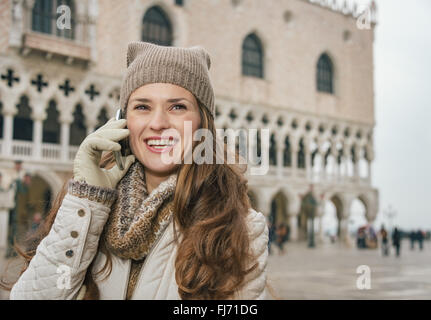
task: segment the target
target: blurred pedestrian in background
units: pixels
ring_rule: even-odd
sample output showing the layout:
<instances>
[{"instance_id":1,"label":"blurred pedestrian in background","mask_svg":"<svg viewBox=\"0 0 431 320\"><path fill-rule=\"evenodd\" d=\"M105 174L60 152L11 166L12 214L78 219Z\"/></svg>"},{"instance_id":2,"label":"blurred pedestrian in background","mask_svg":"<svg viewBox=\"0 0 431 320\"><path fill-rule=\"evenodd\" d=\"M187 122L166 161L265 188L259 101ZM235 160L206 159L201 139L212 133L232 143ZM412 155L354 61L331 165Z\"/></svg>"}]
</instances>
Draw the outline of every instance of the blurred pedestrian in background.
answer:
<instances>
[{"instance_id":1,"label":"blurred pedestrian in background","mask_svg":"<svg viewBox=\"0 0 431 320\"><path fill-rule=\"evenodd\" d=\"M276 238L276 228L274 223L270 220L268 222L269 235L268 236L268 253L270 254L272 253L271 248L272 244Z\"/></svg>"},{"instance_id":2,"label":"blurred pedestrian in background","mask_svg":"<svg viewBox=\"0 0 431 320\"><path fill-rule=\"evenodd\" d=\"M285 223L281 223L277 228L276 233L276 243L280 250L280 254L284 254L285 253L284 248L284 244L287 240L288 235L288 231L287 227Z\"/></svg>"},{"instance_id":3,"label":"blurred pedestrian in background","mask_svg":"<svg viewBox=\"0 0 431 320\"><path fill-rule=\"evenodd\" d=\"M318 201L317 201L313 191L314 189L313 184L310 183L309 190L302 199L301 204L301 216L305 218L307 222L310 221L312 225L307 228L308 243L308 247L315 247L314 238L314 219L317 215Z\"/></svg>"},{"instance_id":4,"label":"blurred pedestrian in background","mask_svg":"<svg viewBox=\"0 0 431 320\"><path fill-rule=\"evenodd\" d=\"M423 244L424 236L423 232L419 229L418 230L416 233L416 239L419 243L419 248L422 252L423 248Z\"/></svg>"},{"instance_id":5,"label":"blurred pedestrian in background","mask_svg":"<svg viewBox=\"0 0 431 320\"><path fill-rule=\"evenodd\" d=\"M21 179L22 161L15 161L15 170L17 174L17 178L12 183L9 188L14 190L14 198L15 206L9 211L8 246L6 253L6 258L16 256L15 250L13 249L14 243L22 239L28 231L30 226L29 224L31 215L31 209L29 199L29 191L32 177L28 172Z\"/></svg>"},{"instance_id":6,"label":"blurred pedestrian in background","mask_svg":"<svg viewBox=\"0 0 431 320\"><path fill-rule=\"evenodd\" d=\"M392 236L392 243L396 250L396 256L398 257L400 256L401 238L401 232L397 229L399 228L395 227Z\"/></svg>"},{"instance_id":7,"label":"blurred pedestrian in background","mask_svg":"<svg viewBox=\"0 0 431 320\"><path fill-rule=\"evenodd\" d=\"M413 250L414 250L414 245L416 238L416 234L413 230L409 233L410 245L410 249Z\"/></svg>"},{"instance_id":8,"label":"blurred pedestrian in background","mask_svg":"<svg viewBox=\"0 0 431 320\"><path fill-rule=\"evenodd\" d=\"M31 174L27 173L23 176L23 180L16 180L15 206L16 210L17 226L17 238L20 239L27 233L30 228L31 219L32 215L32 208L30 204L29 192L32 179Z\"/></svg>"},{"instance_id":9,"label":"blurred pedestrian in background","mask_svg":"<svg viewBox=\"0 0 431 320\"><path fill-rule=\"evenodd\" d=\"M357 233L357 248L362 249L366 248L366 237L365 228L363 227L359 227Z\"/></svg>"},{"instance_id":10,"label":"blurred pedestrian in background","mask_svg":"<svg viewBox=\"0 0 431 320\"><path fill-rule=\"evenodd\" d=\"M388 234L383 224L382 225L380 232L382 247L382 252L383 256L388 256L389 252L388 241Z\"/></svg>"}]
</instances>

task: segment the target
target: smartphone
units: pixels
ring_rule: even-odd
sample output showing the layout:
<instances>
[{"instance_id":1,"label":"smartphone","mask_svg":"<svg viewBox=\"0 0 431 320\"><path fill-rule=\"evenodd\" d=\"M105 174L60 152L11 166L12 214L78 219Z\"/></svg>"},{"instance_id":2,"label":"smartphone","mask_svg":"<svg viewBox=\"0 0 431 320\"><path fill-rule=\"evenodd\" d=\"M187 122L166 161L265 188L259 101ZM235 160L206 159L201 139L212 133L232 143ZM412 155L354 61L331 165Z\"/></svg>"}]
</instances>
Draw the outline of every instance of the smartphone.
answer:
<instances>
[{"instance_id":1,"label":"smartphone","mask_svg":"<svg viewBox=\"0 0 431 320\"><path fill-rule=\"evenodd\" d=\"M114 151L114 155L116 163L120 170L124 170L123 156L124 157L125 157L130 154L130 150L128 142L128 138L124 138L126 139L121 140L118 142L121 146L121 150L119 151ZM124 119L123 114L121 108L117 110L115 119L117 120Z\"/></svg>"}]
</instances>

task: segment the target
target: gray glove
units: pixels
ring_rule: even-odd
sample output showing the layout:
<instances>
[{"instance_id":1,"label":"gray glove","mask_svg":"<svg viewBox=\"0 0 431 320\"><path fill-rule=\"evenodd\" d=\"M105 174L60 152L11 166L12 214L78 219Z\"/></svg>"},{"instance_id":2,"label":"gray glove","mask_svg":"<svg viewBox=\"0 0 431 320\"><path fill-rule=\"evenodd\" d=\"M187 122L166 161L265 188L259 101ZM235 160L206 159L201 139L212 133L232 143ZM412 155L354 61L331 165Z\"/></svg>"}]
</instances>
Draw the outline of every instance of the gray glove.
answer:
<instances>
[{"instance_id":1,"label":"gray glove","mask_svg":"<svg viewBox=\"0 0 431 320\"><path fill-rule=\"evenodd\" d=\"M88 135L81 144L78 150L75 158L73 167L74 179L77 181L85 181L87 184L101 187L114 189L119 181L125 174L130 166L135 160L134 154L127 157L124 162L124 170L120 170L117 165L108 170L99 167L102 151L120 151L121 145L117 142L129 136L129 130L125 129L126 123L126 119L116 120L112 118L103 126L94 132Z\"/></svg>"}]
</instances>

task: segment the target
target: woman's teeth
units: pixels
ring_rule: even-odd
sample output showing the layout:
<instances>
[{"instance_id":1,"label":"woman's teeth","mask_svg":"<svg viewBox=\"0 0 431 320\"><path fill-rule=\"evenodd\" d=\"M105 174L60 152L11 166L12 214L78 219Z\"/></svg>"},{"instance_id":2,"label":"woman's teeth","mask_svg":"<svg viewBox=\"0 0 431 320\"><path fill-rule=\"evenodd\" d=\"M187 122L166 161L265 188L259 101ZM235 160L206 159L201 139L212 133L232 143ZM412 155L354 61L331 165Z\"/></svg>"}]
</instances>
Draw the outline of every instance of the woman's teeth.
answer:
<instances>
[{"instance_id":1,"label":"woman's teeth","mask_svg":"<svg viewBox=\"0 0 431 320\"><path fill-rule=\"evenodd\" d=\"M174 140L166 139L151 139L147 141L147 143L148 145L157 149L161 149L165 148L169 146L173 146L175 143L175 141Z\"/></svg>"}]
</instances>

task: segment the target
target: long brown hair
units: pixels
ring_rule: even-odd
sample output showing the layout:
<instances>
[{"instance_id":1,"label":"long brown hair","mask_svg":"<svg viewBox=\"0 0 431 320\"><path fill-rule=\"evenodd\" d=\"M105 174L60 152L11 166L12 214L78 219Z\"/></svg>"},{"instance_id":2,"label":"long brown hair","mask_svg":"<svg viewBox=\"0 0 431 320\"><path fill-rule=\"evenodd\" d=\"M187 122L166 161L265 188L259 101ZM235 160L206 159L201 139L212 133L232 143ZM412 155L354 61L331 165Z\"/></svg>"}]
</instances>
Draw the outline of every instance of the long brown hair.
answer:
<instances>
[{"instance_id":1,"label":"long brown hair","mask_svg":"<svg viewBox=\"0 0 431 320\"><path fill-rule=\"evenodd\" d=\"M201 127L209 130L213 135L213 164L184 164L179 167L177 181L177 186L174 196L174 225L178 225L181 237L175 237L179 243L175 263L175 276L178 287L178 293L182 299L224 299L231 298L242 287L246 275L258 266L251 253L246 219L250 206L247 191L247 181L244 176L244 169L235 164L229 164L225 161L221 164L215 164L216 158L221 152L216 141L216 131L213 117L205 107L199 102L199 108L201 115ZM35 254L35 249L42 239L48 234L67 191L67 181L56 199L44 224L39 230L36 236L29 240L33 248L19 251L26 261L23 272ZM87 289L84 299L99 299L99 292L93 277L93 262L87 270L84 282ZM101 237L98 249L107 256L105 265L96 273L100 274L106 271L108 277L112 269L112 258ZM100 167L110 169L115 163L112 153L107 153L101 158ZM222 155L226 161L226 149L223 145Z\"/></svg>"}]
</instances>

